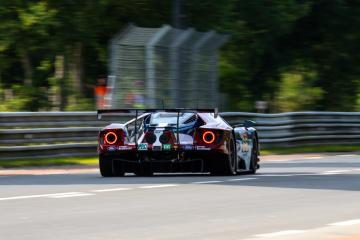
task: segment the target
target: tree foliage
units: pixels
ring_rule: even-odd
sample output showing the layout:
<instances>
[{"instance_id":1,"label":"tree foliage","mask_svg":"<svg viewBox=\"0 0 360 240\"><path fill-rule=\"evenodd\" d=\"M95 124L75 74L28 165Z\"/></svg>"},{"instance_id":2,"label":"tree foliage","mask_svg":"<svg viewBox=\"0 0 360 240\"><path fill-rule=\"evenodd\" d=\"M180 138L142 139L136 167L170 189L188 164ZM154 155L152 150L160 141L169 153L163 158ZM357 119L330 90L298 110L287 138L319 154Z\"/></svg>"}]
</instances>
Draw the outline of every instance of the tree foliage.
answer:
<instances>
[{"instance_id":1,"label":"tree foliage","mask_svg":"<svg viewBox=\"0 0 360 240\"><path fill-rule=\"evenodd\" d=\"M353 0L217 0L190 1L182 0L183 4L182 27L193 27L202 31L213 29L231 35L230 42L222 49L220 57L220 90L228 96L228 110L247 111L254 111L254 102L260 100L270 102L270 111L318 110L350 111L359 110L360 106L360 44L360 2ZM83 110L93 108L93 87L99 75L107 75L108 41L129 22L145 27L158 27L172 22L172 1L144 0L91 0L87 1L73 0L1 0L0 5L0 95L1 102L0 110L48 110L52 109L71 110Z\"/></svg>"}]
</instances>

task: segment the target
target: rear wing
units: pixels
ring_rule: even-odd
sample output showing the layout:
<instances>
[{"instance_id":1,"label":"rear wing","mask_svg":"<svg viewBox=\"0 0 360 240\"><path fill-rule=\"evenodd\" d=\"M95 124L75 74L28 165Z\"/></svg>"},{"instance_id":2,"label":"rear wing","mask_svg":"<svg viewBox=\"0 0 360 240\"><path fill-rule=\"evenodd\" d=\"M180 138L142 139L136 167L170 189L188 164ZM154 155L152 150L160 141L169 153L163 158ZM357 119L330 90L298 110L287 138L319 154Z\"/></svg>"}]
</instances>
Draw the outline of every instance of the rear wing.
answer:
<instances>
[{"instance_id":1,"label":"rear wing","mask_svg":"<svg viewBox=\"0 0 360 240\"><path fill-rule=\"evenodd\" d=\"M210 109L204 108L193 109L191 108L184 108L160 109L153 108L145 109L134 109L129 108L125 109L98 109L97 112L97 118L100 119L102 115L115 113L134 114L134 112L137 119L138 115L139 114L160 112L164 112L185 113L190 112L197 113L213 113L215 118L218 116L218 109L216 108L208 108Z\"/></svg>"},{"instance_id":2,"label":"rear wing","mask_svg":"<svg viewBox=\"0 0 360 240\"><path fill-rule=\"evenodd\" d=\"M181 108L165 109L167 108L159 109L134 109L128 108L130 109L101 109L97 110L97 117L100 121L102 115L104 114L121 113L129 114L130 113L135 113L135 129L134 127L135 135L135 144L137 149L137 121L139 113L142 114L148 113L163 112L172 112L177 113L177 132L176 130L177 138L177 143L179 146L179 123L180 113L213 113L215 118L217 118L218 114L218 109L216 108L209 109L203 108L197 109L185 108Z\"/></svg>"}]
</instances>

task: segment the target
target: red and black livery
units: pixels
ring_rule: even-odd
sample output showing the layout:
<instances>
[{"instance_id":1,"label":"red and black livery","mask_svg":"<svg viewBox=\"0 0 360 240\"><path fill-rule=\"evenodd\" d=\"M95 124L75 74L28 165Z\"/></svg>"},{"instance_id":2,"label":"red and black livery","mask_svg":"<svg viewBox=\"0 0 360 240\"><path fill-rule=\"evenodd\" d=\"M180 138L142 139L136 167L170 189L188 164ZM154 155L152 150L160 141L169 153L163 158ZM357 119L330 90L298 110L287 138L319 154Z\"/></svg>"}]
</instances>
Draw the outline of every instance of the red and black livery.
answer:
<instances>
[{"instance_id":1,"label":"red and black livery","mask_svg":"<svg viewBox=\"0 0 360 240\"><path fill-rule=\"evenodd\" d=\"M105 114L110 115L135 113L135 118L123 124L113 123L103 128L99 133L99 142L98 147L100 172L103 177L122 176L129 171L141 176L149 176L156 172L209 172L214 175L231 175L241 171L248 171L255 173L258 166L259 149L256 131L252 126L244 126L238 129L231 126L218 114L217 109L113 109L98 110L98 118ZM247 138L247 148L241 146L245 143L241 139L247 132L246 137L251 139L251 145ZM251 151L250 158L246 160L246 154L243 150Z\"/></svg>"}]
</instances>

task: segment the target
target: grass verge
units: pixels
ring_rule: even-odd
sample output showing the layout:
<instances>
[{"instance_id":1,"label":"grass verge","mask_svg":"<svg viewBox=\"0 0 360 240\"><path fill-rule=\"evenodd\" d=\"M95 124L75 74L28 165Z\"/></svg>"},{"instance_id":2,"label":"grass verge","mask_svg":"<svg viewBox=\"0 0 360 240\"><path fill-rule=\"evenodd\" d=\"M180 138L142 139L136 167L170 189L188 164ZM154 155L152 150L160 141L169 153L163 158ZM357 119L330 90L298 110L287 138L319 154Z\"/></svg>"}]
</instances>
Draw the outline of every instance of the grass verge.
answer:
<instances>
[{"instance_id":1,"label":"grass verge","mask_svg":"<svg viewBox=\"0 0 360 240\"><path fill-rule=\"evenodd\" d=\"M345 152L353 152L360 151L360 145L316 145L314 146L293 147L285 148L280 148L262 149L261 151L261 155L284 154L288 154L305 153L318 153Z\"/></svg>"},{"instance_id":2,"label":"grass verge","mask_svg":"<svg viewBox=\"0 0 360 240\"><path fill-rule=\"evenodd\" d=\"M5 168L27 167L49 166L53 166L74 165L94 165L98 164L98 157L61 157L57 158L50 158L32 159L10 160L0 160L0 167Z\"/></svg>"}]
</instances>

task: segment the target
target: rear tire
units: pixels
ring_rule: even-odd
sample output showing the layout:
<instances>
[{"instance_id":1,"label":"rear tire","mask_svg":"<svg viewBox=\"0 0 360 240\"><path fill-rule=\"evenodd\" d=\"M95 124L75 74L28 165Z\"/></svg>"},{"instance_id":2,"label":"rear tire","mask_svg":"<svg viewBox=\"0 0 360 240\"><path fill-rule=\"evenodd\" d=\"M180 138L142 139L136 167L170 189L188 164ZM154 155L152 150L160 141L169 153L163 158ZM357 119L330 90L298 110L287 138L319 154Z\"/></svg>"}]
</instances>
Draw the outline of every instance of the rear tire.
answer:
<instances>
[{"instance_id":1,"label":"rear tire","mask_svg":"<svg viewBox=\"0 0 360 240\"><path fill-rule=\"evenodd\" d=\"M104 177L125 176L124 175L125 173L122 162L118 161L115 161L108 157L105 157L101 155L99 157L99 164L100 174Z\"/></svg>"},{"instance_id":2,"label":"rear tire","mask_svg":"<svg viewBox=\"0 0 360 240\"><path fill-rule=\"evenodd\" d=\"M236 150L233 139L230 140L229 150L229 154L224 156L223 158L218 159L214 159L211 161L211 165L210 174L216 176L226 176L235 175L236 173L236 162L237 158L236 154Z\"/></svg>"},{"instance_id":3,"label":"rear tire","mask_svg":"<svg viewBox=\"0 0 360 240\"><path fill-rule=\"evenodd\" d=\"M101 155L99 155L99 164L100 174L104 177L111 177L113 176L112 167L112 160Z\"/></svg>"},{"instance_id":4,"label":"rear tire","mask_svg":"<svg viewBox=\"0 0 360 240\"><path fill-rule=\"evenodd\" d=\"M112 160L112 166L113 176L117 176L120 177L125 175L124 166L123 167L123 162L114 160Z\"/></svg>"}]
</instances>

